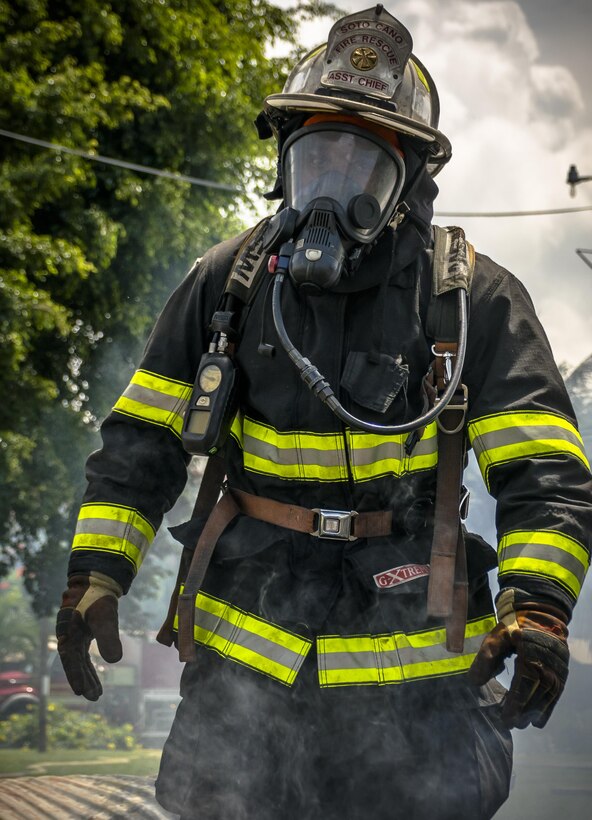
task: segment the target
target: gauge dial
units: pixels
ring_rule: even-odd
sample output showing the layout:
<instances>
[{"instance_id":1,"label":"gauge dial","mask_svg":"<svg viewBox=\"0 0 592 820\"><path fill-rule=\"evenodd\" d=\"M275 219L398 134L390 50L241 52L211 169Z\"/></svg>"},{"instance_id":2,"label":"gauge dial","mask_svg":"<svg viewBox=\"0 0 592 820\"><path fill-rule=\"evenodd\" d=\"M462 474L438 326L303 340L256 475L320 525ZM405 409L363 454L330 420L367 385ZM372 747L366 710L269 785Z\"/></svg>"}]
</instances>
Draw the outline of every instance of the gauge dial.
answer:
<instances>
[{"instance_id":1,"label":"gauge dial","mask_svg":"<svg viewBox=\"0 0 592 820\"><path fill-rule=\"evenodd\" d=\"M219 387L222 377L222 370L216 365L207 365L200 374L199 379L199 385L202 390L207 393L210 393L214 391Z\"/></svg>"}]
</instances>

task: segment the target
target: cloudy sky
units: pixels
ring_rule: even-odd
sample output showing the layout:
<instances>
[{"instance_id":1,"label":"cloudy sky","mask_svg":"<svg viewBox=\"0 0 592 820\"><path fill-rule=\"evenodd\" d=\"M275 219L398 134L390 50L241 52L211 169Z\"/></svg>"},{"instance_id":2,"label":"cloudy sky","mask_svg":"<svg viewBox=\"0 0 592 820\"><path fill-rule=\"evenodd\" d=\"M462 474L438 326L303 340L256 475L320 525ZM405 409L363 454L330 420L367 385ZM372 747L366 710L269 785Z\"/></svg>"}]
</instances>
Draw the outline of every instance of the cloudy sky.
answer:
<instances>
[{"instance_id":1,"label":"cloudy sky","mask_svg":"<svg viewBox=\"0 0 592 820\"><path fill-rule=\"evenodd\" d=\"M392 0L383 5L412 32L415 53L425 63L438 87L441 104L440 126L453 144L453 159L437 178L440 189L437 212L535 210L592 205L592 182L578 185L576 198L571 198L565 180L570 163L576 164L581 175L592 175L592 3L588 0L445 0ZM461 224L475 247L515 273L527 286L550 339L557 360L575 366L592 353L592 272L575 253L575 248L592 248L592 211L572 214L513 218L476 218L442 217L435 220L441 224ZM304 45L312 47L325 40L332 22L328 19L305 25L302 35ZM371 6L368 0L341 0L340 7L355 12ZM289 1L278 0L278 5L290 5Z\"/></svg>"}]
</instances>

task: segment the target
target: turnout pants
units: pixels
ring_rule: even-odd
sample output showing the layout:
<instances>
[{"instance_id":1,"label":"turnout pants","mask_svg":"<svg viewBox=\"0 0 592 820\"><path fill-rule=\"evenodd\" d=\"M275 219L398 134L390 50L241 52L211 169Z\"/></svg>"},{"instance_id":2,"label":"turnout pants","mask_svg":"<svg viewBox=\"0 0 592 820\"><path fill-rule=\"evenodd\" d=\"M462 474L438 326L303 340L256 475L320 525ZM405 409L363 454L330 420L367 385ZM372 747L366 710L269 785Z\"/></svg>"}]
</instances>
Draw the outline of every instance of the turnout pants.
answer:
<instances>
[{"instance_id":1,"label":"turnout pants","mask_svg":"<svg viewBox=\"0 0 592 820\"><path fill-rule=\"evenodd\" d=\"M499 721L499 700L503 689L494 685L475 690L456 680L448 693L435 697L433 684L414 684L416 689L398 686L354 686L319 689L312 652L291 688L222 658L210 650L198 649L198 661L185 667L181 687L182 700L163 753L155 797L163 807L187 820L369 820L488 820L508 796L512 762L512 737Z\"/></svg>"}]
</instances>

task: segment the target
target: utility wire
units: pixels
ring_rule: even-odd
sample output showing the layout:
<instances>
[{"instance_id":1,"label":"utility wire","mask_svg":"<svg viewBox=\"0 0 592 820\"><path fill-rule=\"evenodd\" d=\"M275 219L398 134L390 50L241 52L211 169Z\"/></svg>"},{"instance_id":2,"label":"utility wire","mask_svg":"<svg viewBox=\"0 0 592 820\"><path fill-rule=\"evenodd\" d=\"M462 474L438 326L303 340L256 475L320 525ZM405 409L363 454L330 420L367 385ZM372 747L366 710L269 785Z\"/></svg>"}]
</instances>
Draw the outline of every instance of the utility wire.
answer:
<instances>
[{"instance_id":1,"label":"utility wire","mask_svg":"<svg viewBox=\"0 0 592 820\"><path fill-rule=\"evenodd\" d=\"M9 131L0 129L0 135L11 139L78 156L93 161L116 166L178 181L183 181L195 185L213 188L237 193L241 190L234 186L163 170L152 167L87 152ZM539 210L514 211L468 212L459 212L439 211L434 213L436 217L489 218L494 217L502 218L510 217L549 215L592 211L592 205L579 207Z\"/></svg>"},{"instance_id":2,"label":"utility wire","mask_svg":"<svg viewBox=\"0 0 592 820\"><path fill-rule=\"evenodd\" d=\"M580 248L575 251L576 253L588 267L592 268L592 262L587 255L592 255L592 249L582 249Z\"/></svg>"},{"instance_id":3,"label":"utility wire","mask_svg":"<svg viewBox=\"0 0 592 820\"><path fill-rule=\"evenodd\" d=\"M11 139L70 154L101 163L120 167L152 175L190 183L190 184L236 192L240 190L234 186L163 170L147 166L87 152L9 131L0 129L0 135Z\"/></svg>"},{"instance_id":4,"label":"utility wire","mask_svg":"<svg viewBox=\"0 0 592 820\"><path fill-rule=\"evenodd\" d=\"M592 211L592 205L577 207L541 210L519 211L504 211L482 212L448 212L443 211L434 213L436 217L508 217L533 216L572 213L588 211Z\"/></svg>"}]
</instances>

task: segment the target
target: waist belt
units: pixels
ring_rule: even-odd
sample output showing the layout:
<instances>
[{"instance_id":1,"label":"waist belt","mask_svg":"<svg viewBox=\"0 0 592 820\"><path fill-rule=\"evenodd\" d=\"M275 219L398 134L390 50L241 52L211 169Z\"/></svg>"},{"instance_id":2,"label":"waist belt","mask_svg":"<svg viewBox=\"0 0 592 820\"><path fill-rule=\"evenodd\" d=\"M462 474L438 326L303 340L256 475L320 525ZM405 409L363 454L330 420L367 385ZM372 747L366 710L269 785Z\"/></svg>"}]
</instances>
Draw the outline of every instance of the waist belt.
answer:
<instances>
[{"instance_id":1,"label":"waist belt","mask_svg":"<svg viewBox=\"0 0 592 820\"><path fill-rule=\"evenodd\" d=\"M351 541L357 539L389 535L392 530L392 510L366 512L332 510L317 508L310 509L280 502L270 499L257 496L238 490L230 490L232 495L241 513L265 522L322 538Z\"/></svg>"},{"instance_id":2,"label":"waist belt","mask_svg":"<svg viewBox=\"0 0 592 820\"><path fill-rule=\"evenodd\" d=\"M392 529L392 511L362 512L304 508L253 495L239 490L226 490L214 507L197 542L185 581L183 591L178 597L178 645L180 661L195 661L194 624L196 598L203 581L212 553L219 538L231 521L240 513L265 522L321 538L347 541L390 534Z\"/></svg>"}]
</instances>

